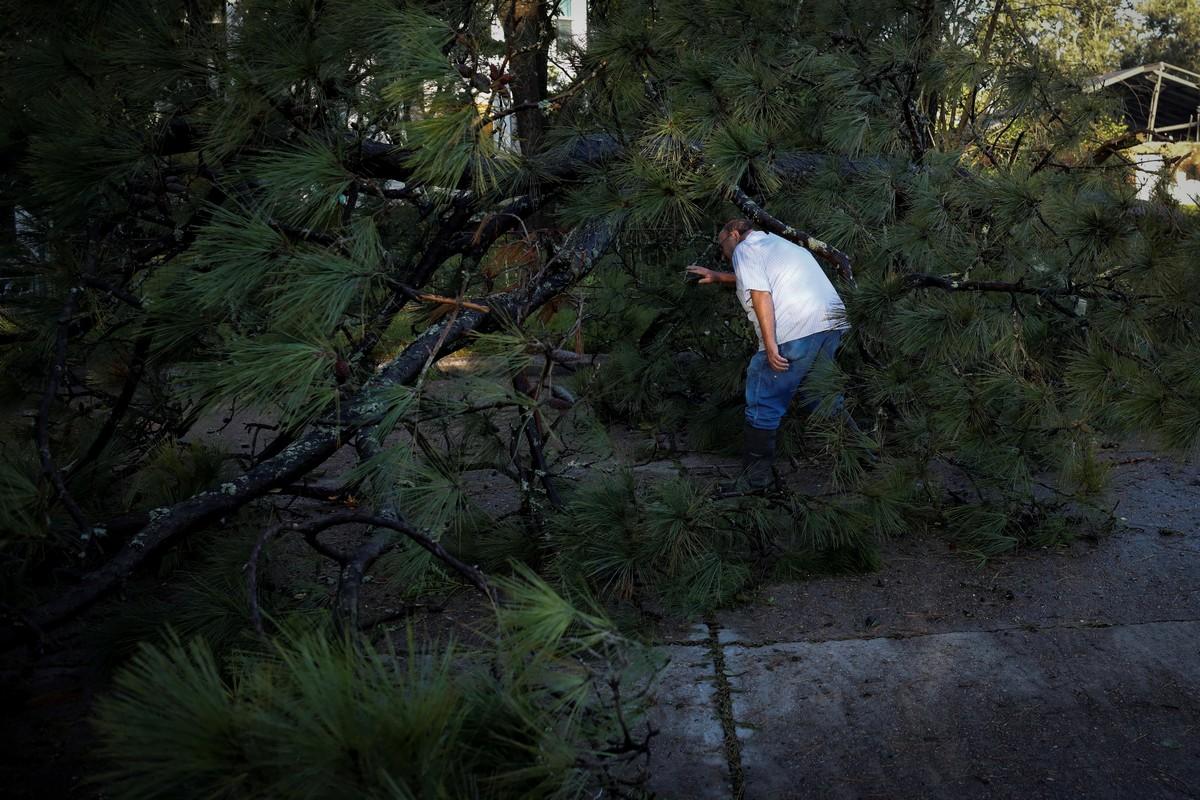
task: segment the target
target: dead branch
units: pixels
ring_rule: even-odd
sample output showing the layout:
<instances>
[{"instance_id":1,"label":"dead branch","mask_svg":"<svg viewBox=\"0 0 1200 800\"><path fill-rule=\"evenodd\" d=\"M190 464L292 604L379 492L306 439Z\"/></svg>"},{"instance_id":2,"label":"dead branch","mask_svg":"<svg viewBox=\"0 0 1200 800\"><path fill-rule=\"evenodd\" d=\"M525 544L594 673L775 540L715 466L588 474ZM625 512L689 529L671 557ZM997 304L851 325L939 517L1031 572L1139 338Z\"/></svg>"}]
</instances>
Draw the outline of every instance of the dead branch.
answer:
<instances>
[{"instance_id":1,"label":"dead branch","mask_svg":"<svg viewBox=\"0 0 1200 800\"><path fill-rule=\"evenodd\" d=\"M408 298L420 302L453 306L471 309L486 314L490 313L490 309L486 306L474 302L427 293L423 293L408 285L397 281L389 281L390 284L405 294Z\"/></svg>"}]
</instances>

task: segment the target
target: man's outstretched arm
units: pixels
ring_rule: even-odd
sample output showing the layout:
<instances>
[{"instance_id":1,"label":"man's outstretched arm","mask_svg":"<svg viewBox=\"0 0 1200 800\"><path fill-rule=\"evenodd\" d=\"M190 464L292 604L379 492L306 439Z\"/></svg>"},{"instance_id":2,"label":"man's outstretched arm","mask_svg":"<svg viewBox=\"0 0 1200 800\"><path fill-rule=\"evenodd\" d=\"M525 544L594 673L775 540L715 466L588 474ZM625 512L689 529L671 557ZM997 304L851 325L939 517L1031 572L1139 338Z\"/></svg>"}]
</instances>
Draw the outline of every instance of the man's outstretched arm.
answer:
<instances>
[{"instance_id":1,"label":"man's outstretched arm","mask_svg":"<svg viewBox=\"0 0 1200 800\"><path fill-rule=\"evenodd\" d=\"M690 265L685 269L688 273L700 276L698 284L720 284L733 287L736 283L736 277L735 272L714 270L695 265Z\"/></svg>"}]
</instances>

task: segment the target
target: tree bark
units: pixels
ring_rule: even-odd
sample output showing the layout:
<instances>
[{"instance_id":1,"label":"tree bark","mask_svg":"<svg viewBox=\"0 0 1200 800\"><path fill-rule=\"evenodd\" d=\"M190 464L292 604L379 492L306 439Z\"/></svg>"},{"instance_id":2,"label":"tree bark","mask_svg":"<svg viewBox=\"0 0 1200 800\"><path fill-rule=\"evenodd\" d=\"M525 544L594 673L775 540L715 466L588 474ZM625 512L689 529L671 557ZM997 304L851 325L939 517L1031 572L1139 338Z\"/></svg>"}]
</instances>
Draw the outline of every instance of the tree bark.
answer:
<instances>
[{"instance_id":1,"label":"tree bark","mask_svg":"<svg viewBox=\"0 0 1200 800\"><path fill-rule=\"evenodd\" d=\"M507 50L510 55L509 70L513 77L511 88L513 105L522 107L516 112L517 136L523 155L529 156L538 151L544 138L546 122L542 109L537 105L547 98L548 70L548 52L551 41L549 11L545 0L503 0L501 19Z\"/></svg>"},{"instance_id":2,"label":"tree bark","mask_svg":"<svg viewBox=\"0 0 1200 800\"><path fill-rule=\"evenodd\" d=\"M807 249L820 259L832 265L842 279L853 286L854 282L851 260L847 254L805 232L783 222L772 215L759 205L740 188L732 185L730 192L732 201L753 222L768 231L784 238Z\"/></svg>"}]
</instances>

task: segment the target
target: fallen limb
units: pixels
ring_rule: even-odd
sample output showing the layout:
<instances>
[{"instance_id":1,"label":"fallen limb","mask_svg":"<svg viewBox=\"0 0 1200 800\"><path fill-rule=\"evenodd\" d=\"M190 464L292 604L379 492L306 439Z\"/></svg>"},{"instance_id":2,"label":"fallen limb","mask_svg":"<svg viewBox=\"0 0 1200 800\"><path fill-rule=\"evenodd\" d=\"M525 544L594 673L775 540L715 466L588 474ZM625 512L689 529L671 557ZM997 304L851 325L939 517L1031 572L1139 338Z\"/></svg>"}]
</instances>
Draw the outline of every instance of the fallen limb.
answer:
<instances>
[{"instance_id":1,"label":"fallen limb","mask_svg":"<svg viewBox=\"0 0 1200 800\"><path fill-rule=\"evenodd\" d=\"M833 265L842 279L853 286L854 283L851 261L848 255L828 244L813 237L809 234L783 222L772 215L759 205L740 188L733 185L730 189L730 196L735 205L752 221L763 229L780 236L811 251L814 255Z\"/></svg>"},{"instance_id":2,"label":"fallen limb","mask_svg":"<svg viewBox=\"0 0 1200 800\"><path fill-rule=\"evenodd\" d=\"M277 525L267 529L258 539L246 566L252 622L258 634L264 634L260 608L257 599L257 564L265 545L271 538L284 533L299 533L309 540L315 539L319 533L330 528L350 524L367 525L403 535L439 559L491 601L498 600L498 594L478 568L464 563L444 549L440 544L406 523L391 517L348 511L335 513L305 524ZM388 549L395 541L395 535L376 535L352 558L336 558L345 570L358 570L360 575L359 585L368 561L372 561Z\"/></svg>"},{"instance_id":3,"label":"fallen limb","mask_svg":"<svg viewBox=\"0 0 1200 800\"><path fill-rule=\"evenodd\" d=\"M377 533L361 545L346 559L339 562L341 567L333 612L335 625L345 632L353 632L359 629L359 597L362 584L366 574L375 561L393 546L395 537L391 530ZM369 487L376 507L370 515L403 522L403 517L400 512L398 487L389 481ZM356 438L355 445L360 464L378 456L384 451L376 436L375 427L371 426L362 430Z\"/></svg>"},{"instance_id":4,"label":"fallen limb","mask_svg":"<svg viewBox=\"0 0 1200 800\"><path fill-rule=\"evenodd\" d=\"M1096 289L1085 285L1054 287L1027 286L1020 282L958 280L953 278L914 273L903 276L905 284L909 289L924 288L933 288L953 292L1022 294L1039 296L1044 298L1067 297L1076 297L1088 299L1105 299L1126 302L1130 297L1118 291Z\"/></svg>"},{"instance_id":5,"label":"fallen limb","mask_svg":"<svg viewBox=\"0 0 1200 800\"><path fill-rule=\"evenodd\" d=\"M273 489L293 483L326 460L360 430L381 420L386 412L377 399L378 391L415 381L429 357L440 358L466 345L471 332L521 320L588 274L617 233L616 225L602 218L574 230L535 283L488 297L489 314L466 308L453 320L432 325L390 362L331 417L315 423L308 432L270 459L264 460L239 477L168 507L152 509L147 514L148 524L104 564L61 595L37 607L12 614L0 634L0 650L10 647L39 630L49 630L78 614L117 586L153 555L179 539L213 521L230 514Z\"/></svg>"}]
</instances>

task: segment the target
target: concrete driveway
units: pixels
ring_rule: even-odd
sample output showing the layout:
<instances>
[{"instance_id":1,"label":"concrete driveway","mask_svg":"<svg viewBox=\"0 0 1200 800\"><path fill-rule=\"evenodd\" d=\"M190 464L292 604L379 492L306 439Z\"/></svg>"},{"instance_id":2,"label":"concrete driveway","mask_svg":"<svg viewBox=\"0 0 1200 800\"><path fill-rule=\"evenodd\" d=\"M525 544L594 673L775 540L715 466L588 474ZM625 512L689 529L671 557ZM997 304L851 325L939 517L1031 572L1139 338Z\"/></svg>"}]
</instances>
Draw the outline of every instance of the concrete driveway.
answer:
<instances>
[{"instance_id":1,"label":"concrete driveway","mask_svg":"<svg viewBox=\"0 0 1200 800\"><path fill-rule=\"evenodd\" d=\"M756 604L717 614L671 633L662 646L672 660L661 681L653 723L660 729L650 767L652 790L667 798L1200 798L1200 471L1156 456L1135 454L1114 467L1115 500L1127 527L1097 541L1080 541L1060 551L1028 551L979 566L936 540L908 538L892 542L882 572L864 576L829 578L770 587Z\"/></svg>"}]
</instances>

